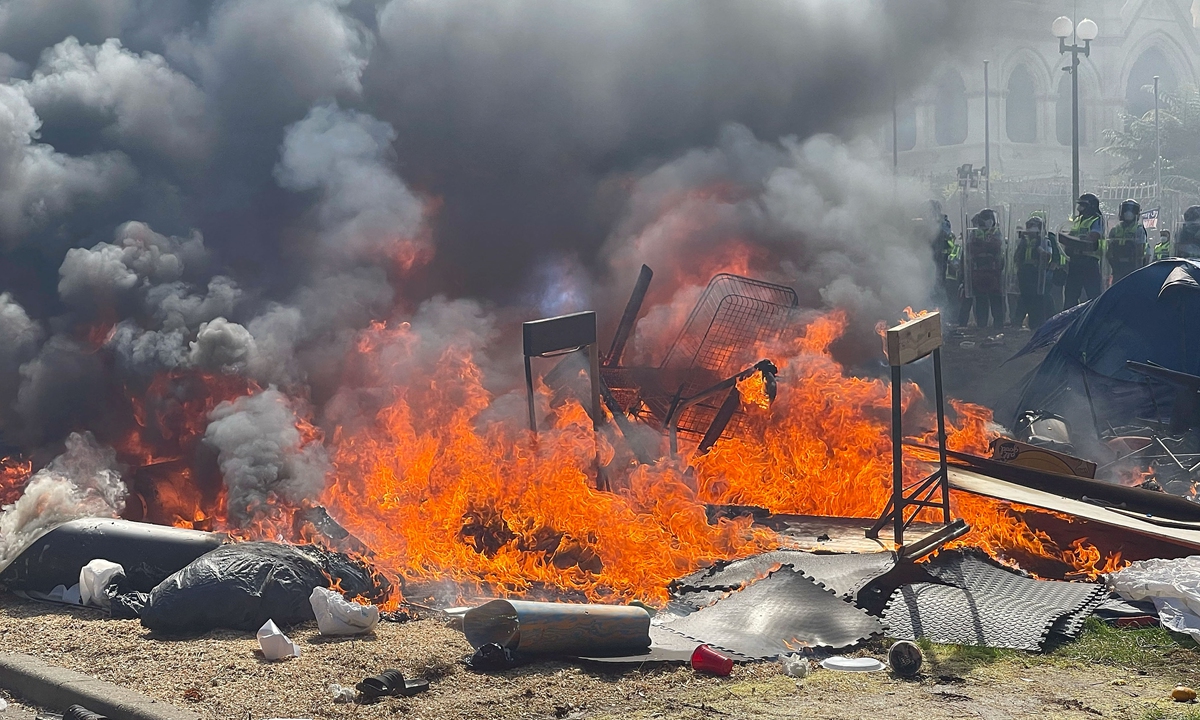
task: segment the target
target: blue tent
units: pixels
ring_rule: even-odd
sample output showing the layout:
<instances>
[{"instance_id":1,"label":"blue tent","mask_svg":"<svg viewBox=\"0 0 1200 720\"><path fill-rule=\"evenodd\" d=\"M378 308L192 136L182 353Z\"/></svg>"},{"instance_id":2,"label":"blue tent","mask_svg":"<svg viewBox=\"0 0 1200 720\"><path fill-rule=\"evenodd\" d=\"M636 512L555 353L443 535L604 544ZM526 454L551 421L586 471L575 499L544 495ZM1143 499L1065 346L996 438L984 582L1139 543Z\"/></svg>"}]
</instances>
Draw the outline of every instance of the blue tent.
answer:
<instances>
[{"instance_id":1,"label":"blue tent","mask_svg":"<svg viewBox=\"0 0 1200 720\"><path fill-rule=\"evenodd\" d=\"M1077 448L1098 442L1099 431L1136 423L1141 419L1168 420L1177 388L1127 369L1126 360L1157 364L1168 369L1200 376L1200 263L1191 260L1169 259L1153 263L1120 280L1084 309L1076 310L1060 330L1061 334L1045 358L1025 383L1014 418L1028 410L1053 412L1067 418Z\"/></svg>"}]
</instances>

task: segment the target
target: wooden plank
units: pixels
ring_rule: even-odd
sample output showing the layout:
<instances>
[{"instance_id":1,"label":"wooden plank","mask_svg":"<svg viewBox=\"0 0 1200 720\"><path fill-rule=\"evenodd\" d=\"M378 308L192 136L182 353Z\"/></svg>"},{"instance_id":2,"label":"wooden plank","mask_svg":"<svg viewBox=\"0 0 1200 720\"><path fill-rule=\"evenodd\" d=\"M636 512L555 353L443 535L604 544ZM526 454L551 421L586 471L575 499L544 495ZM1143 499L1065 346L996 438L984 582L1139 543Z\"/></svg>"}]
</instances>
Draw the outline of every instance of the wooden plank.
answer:
<instances>
[{"instance_id":1,"label":"wooden plank","mask_svg":"<svg viewBox=\"0 0 1200 720\"><path fill-rule=\"evenodd\" d=\"M889 532L890 526L882 531L878 540L867 538L865 534L874 522L875 518L855 518L824 516L790 515L773 515L758 521L779 533L782 548L823 553L871 553L896 549ZM914 523L905 531L905 541L910 544L941 528L938 524Z\"/></svg>"},{"instance_id":2,"label":"wooden plank","mask_svg":"<svg viewBox=\"0 0 1200 720\"><path fill-rule=\"evenodd\" d=\"M886 334L889 363L893 366L905 365L925 356L942 345L942 337L940 312L931 312L903 323L887 330Z\"/></svg>"},{"instance_id":3,"label":"wooden plank","mask_svg":"<svg viewBox=\"0 0 1200 720\"><path fill-rule=\"evenodd\" d=\"M969 492L997 499L1058 512L1132 532L1166 542L1200 550L1200 530L1160 526L1127 514L1114 512L1100 506L1007 482L967 470L950 468L948 473L949 483L953 490Z\"/></svg>"}]
</instances>

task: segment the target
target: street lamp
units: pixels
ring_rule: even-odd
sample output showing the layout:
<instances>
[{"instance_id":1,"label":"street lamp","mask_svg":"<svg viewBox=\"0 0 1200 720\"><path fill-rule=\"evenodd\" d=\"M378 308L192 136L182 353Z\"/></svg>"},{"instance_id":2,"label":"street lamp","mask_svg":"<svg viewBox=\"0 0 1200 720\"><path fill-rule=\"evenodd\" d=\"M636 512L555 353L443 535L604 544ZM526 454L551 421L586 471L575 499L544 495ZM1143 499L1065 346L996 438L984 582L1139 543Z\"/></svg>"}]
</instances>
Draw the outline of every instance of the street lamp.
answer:
<instances>
[{"instance_id":1,"label":"street lamp","mask_svg":"<svg viewBox=\"0 0 1200 720\"><path fill-rule=\"evenodd\" d=\"M1053 20L1052 31L1060 41L1060 54L1072 53L1071 67L1063 69L1071 73L1072 80L1072 201L1076 201L1080 194L1079 141L1078 84L1079 55L1090 56L1090 42L1098 36L1098 26L1094 21L1085 18L1076 25L1066 15ZM1067 45L1066 40L1073 32L1076 38L1071 45ZM1083 41L1082 46L1078 44L1079 39Z\"/></svg>"}]
</instances>

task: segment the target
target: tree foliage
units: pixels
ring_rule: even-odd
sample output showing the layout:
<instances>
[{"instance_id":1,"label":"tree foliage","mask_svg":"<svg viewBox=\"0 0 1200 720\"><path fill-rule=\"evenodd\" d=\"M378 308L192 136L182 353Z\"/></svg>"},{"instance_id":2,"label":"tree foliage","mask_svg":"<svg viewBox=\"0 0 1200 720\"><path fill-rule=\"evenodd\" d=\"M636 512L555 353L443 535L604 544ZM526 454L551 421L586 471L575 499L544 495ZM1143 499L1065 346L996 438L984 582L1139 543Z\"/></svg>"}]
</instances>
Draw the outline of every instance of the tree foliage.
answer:
<instances>
[{"instance_id":1,"label":"tree foliage","mask_svg":"<svg viewBox=\"0 0 1200 720\"><path fill-rule=\"evenodd\" d=\"M1163 186L1187 192L1200 192L1200 88L1192 86L1168 93L1160 93L1159 114L1162 154L1162 179ZM1126 117L1126 128L1104 131L1104 138L1107 144L1097 151L1116 156L1124 161L1116 172L1136 178L1153 179L1155 172L1155 133L1154 110L1141 117Z\"/></svg>"}]
</instances>

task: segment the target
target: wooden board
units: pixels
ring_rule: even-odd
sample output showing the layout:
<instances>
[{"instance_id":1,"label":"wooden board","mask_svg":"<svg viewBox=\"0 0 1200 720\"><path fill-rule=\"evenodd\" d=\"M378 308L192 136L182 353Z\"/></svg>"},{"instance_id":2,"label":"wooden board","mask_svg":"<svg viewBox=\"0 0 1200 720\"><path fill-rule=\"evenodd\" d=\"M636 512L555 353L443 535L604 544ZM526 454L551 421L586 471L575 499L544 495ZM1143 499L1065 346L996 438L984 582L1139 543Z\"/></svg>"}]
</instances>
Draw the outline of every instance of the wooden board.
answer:
<instances>
[{"instance_id":1,"label":"wooden board","mask_svg":"<svg viewBox=\"0 0 1200 720\"><path fill-rule=\"evenodd\" d=\"M931 312L903 323L887 330L886 335L888 356L890 365L895 366L905 365L925 356L942 345L942 337L940 312Z\"/></svg>"},{"instance_id":2,"label":"wooden board","mask_svg":"<svg viewBox=\"0 0 1200 720\"><path fill-rule=\"evenodd\" d=\"M1160 526L1129 514L1115 512L1097 505L1022 486L963 469L950 468L948 475L952 490L963 491L1020 504L1051 510L1152 538L1160 541L1191 548L1200 549L1200 530Z\"/></svg>"},{"instance_id":3,"label":"wooden board","mask_svg":"<svg viewBox=\"0 0 1200 720\"><path fill-rule=\"evenodd\" d=\"M775 530L781 537L781 548L824 553L872 553L896 549L891 537L890 525L882 531L878 540L866 538L865 532L875 523L875 518L855 518L795 515L773 515L758 522ZM940 529L941 525L921 523L913 523L905 532L906 543L911 544Z\"/></svg>"}]
</instances>

